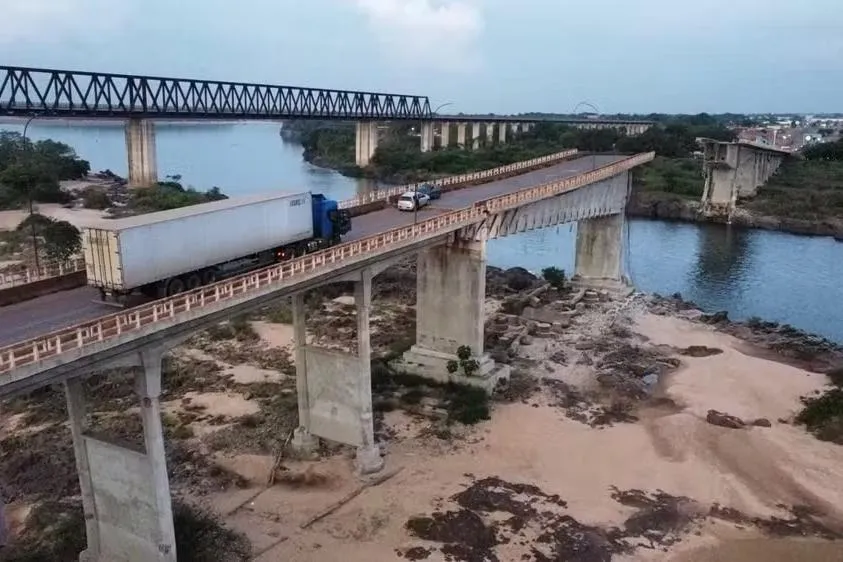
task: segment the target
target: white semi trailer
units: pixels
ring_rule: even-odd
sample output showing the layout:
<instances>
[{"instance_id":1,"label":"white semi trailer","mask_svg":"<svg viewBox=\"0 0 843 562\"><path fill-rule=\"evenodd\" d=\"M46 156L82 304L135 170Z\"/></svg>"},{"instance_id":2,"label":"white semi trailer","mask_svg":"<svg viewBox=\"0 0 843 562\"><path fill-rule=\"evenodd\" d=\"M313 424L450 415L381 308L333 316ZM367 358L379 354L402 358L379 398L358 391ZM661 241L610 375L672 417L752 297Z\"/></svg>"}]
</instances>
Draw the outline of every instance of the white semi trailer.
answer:
<instances>
[{"instance_id":1,"label":"white semi trailer","mask_svg":"<svg viewBox=\"0 0 843 562\"><path fill-rule=\"evenodd\" d=\"M82 237L88 284L98 288L104 301L111 300L124 304L127 296L136 291L152 298L161 298L196 288L220 279L288 259L338 243L351 227L350 215L321 194L275 192L270 194L228 199L120 219L105 219L82 228Z\"/></svg>"}]
</instances>

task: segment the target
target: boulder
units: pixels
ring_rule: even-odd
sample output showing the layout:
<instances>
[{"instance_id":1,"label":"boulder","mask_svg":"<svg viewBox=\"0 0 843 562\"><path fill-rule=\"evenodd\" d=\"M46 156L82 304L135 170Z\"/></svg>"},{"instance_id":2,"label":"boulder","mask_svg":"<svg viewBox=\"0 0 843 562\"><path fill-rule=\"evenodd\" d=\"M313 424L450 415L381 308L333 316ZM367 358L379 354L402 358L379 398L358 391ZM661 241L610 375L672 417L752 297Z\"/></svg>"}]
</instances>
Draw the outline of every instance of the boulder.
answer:
<instances>
[{"instance_id":1,"label":"boulder","mask_svg":"<svg viewBox=\"0 0 843 562\"><path fill-rule=\"evenodd\" d=\"M711 409L707 412L706 421L710 424L732 429L741 429L746 426L745 422L739 418L716 410Z\"/></svg>"}]
</instances>

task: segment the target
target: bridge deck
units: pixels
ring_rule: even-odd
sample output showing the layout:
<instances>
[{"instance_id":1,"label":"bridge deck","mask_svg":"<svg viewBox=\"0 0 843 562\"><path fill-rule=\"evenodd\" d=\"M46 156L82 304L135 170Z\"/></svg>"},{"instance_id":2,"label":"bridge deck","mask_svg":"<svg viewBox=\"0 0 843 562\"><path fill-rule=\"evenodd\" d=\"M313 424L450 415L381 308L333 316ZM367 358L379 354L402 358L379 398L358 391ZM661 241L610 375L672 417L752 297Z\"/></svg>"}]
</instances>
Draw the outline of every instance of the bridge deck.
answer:
<instances>
[{"instance_id":1,"label":"bridge deck","mask_svg":"<svg viewBox=\"0 0 843 562\"><path fill-rule=\"evenodd\" d=\"M85 287L49 295L2 308L0 327L0 346L8 345L77 323L113 313L113 308L97 302L98 293L94 288ZM623 156L599 155L582 157L506 179L443 194L442 198L418 213L419 220L468 206L477 201L515 191L527 187L580 174L624 158ZM400 212L393 207L353 218L353 229L345 240L360 239L392 228L412 224L415 218L414 213Z\"/></svg>"}]
</instances>

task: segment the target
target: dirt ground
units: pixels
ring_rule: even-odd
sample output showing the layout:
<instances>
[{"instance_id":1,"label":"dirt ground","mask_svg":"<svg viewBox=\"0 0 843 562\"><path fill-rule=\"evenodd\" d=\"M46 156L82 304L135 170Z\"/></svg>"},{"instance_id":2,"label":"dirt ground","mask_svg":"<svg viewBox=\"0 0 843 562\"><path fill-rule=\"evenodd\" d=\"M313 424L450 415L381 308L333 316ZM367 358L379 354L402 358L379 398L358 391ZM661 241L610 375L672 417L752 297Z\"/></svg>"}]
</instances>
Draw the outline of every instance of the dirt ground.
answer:
<instances>
[{"instance_id":1,"label":"dirt ground","mask_svg":"<svg viewBox=\"0 0 843 562\"><path fill-rule=\"evenodd\" d=\"M824 388L828 379L766 349L761 338L739 337L705 321L700 312L641 296L613 300L603 293L550 290L524 272L491 271L488 283L487 348L497 360L512 364L513 378L492 398L491 411L472 426L455 421L464 414L451 390L372 369L377 436L385 458L387 480L369 485L353 471L353 449L325 443L314 459L282 458L271 487L266 481L297 420L295 380L289 310L282 304L257 318L236 320L193 338L165 367L164 425L173 454L169 460L173 493L212 508L231 527L249 536L257 561L453 560L458 561L591 561L843 560L843 447L815 439L792 421L804 397ZM46 473L9 477L48 458L63 478L55 479L51 494L74 494L73 455L60 444L65 431L62 393L49 390L40 397L4 404L0 446L5 492L13 525L20 526L39 488L30 480ZM383 362L400 354L413 339L413 269L390 270L376 283L372 343ZM340 289L309 300L309 340L350 349L355 333L353 301ZM96 422L107 432L127 433L122 415L131 415L131 384L114 376L89 382ZM21 443L41 452L19 460ZM338 509L313 522L315 516L339 503Z\"/></svg>"}]
</instances>

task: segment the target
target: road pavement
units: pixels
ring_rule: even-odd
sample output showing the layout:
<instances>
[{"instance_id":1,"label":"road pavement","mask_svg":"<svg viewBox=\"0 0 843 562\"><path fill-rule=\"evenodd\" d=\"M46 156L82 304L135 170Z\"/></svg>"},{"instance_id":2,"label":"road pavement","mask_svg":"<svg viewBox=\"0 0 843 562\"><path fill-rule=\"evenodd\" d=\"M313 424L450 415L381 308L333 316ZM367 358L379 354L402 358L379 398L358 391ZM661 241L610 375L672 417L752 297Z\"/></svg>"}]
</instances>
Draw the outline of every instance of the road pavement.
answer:
<instances>
[{"instance_id":1,"label":"road pavement","mask_svg":"<svg viewBox=\"0 0 843 562\"><path fill-rule=\"evenodd\" d=\"M513 177L443 194L440 199L416 213L399 211L393 207L356 217L352 221L352 230L344 239L351 240L363 238L390 229L411 224L416 218L420 220L472 205L477 201L528 187L590 171L595 166L602 166L624 158L624 156L599 155L582 157ZM99 292L89 286L44 296L39 298L0 308L0 346L8 345L115 312L115 308L98 302Z\"/></svg>"}]
</instances>

